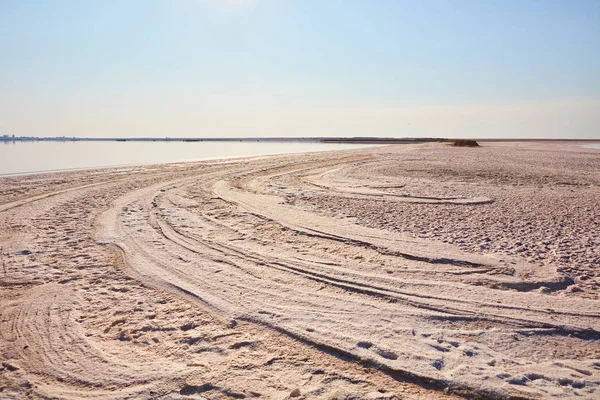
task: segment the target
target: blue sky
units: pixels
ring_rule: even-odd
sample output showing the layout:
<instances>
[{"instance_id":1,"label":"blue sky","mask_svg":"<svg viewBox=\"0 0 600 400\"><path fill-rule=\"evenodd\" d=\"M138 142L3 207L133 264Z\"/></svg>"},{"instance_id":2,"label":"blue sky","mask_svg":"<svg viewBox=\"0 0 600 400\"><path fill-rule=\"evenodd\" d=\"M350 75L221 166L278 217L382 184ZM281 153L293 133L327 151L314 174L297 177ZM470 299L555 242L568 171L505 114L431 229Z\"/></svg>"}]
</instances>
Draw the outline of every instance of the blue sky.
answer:
<instances>
[{"instance_id":1,"label":"blue sky","mask_svg":"<svg viewBox=\"0 0 600 400\"><path fill-rule=\"evenodd\" d=\"M42 1L0 0L0 132L19 135L60 136L400 136L497 137L559 137L600 138L600 0L443 1L231 0L164 0Z\"/></svg>"}]
</instances>

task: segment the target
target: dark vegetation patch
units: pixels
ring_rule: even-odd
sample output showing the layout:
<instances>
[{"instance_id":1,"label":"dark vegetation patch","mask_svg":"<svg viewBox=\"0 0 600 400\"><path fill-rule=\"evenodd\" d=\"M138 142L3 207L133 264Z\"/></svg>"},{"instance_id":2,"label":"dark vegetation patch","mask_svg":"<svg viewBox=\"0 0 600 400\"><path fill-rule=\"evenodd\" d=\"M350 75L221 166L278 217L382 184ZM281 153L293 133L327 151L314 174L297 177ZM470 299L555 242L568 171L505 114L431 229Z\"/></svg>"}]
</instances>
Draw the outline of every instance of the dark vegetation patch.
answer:
<instances>
[{"instance_id":1,"label":"dark vegetation patch","mask_svg":"<svg viewBox=\"0 0 600 400\"><path fill-rule=\"evenodd\" d=\"M479 144L474 140L458 139L452 141L452 146L459 147L479 147Z\"/></svg>"}]
</instances>

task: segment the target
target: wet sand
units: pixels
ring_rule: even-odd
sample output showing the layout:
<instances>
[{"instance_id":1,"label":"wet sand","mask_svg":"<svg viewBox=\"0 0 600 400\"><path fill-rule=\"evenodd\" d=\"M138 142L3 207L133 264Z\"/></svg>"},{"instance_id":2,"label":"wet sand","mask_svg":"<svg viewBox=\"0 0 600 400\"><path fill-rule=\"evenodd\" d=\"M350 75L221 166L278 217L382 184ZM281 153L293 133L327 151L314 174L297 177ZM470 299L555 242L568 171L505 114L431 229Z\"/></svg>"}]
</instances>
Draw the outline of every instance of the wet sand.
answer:
<instances>
[{"instance_id":1,"label":"wet sand","mask_svg":"<svg viewBox=\"0 0 600 400\"><path fill-rule=\"evenodd\" d=\"M309 399L482 397L487 398L598 398L600 386L600 151L561 143L483 143L481 148L454 148L442 143L392 146L335 152L34 175L0 179L0 241L1 245L0 314L1 398L305 398Z\"/></svg>"}]
</instances>

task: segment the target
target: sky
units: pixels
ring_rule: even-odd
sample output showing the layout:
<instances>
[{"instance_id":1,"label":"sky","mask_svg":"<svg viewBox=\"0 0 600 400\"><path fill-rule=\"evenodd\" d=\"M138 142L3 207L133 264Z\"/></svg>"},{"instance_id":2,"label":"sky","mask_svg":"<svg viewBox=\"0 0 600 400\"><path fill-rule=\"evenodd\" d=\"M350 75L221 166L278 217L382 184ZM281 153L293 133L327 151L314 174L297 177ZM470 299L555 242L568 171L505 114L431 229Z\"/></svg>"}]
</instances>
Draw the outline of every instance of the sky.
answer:
<instances>
[{"instance_id":1,"label":"sky","mask_svg":"<svg viewBox=\"0 0 600 400\"><path fill-rule=\"evenodd\" d=\"M416 137L600 138L600 0L409 0L28 0L0 0L0 133L21 136L136 137L353 136Z\"/></svg>"}]
</instances>

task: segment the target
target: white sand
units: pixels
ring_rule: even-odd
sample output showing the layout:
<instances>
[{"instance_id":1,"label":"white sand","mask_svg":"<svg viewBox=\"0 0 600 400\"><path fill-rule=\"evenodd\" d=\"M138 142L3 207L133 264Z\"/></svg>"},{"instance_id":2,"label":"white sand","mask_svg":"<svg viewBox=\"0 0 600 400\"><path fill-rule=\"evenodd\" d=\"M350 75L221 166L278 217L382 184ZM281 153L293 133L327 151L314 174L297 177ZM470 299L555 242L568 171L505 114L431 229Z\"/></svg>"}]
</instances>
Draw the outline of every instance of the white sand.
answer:
<instances>
[{"instance_id":1,"label":"white sand","mask_svg":"<svg viewBox=\"0 0 600 400\"><path fill-rule=\"evenodd\" d=\"M0 179L0 240L2 244L0 355L2 362L1 397L109 398L228 398L286 398L293 393L305 398L439 398L448 394L489 397L596 398L600 393L600 309L598 300L600 273L600 151L545 143L486 144L481 148L452 148L443 144L405 145L339 152L263 158L237 162L180 164L7 178Z\"/></svg>"}]
</instances>

